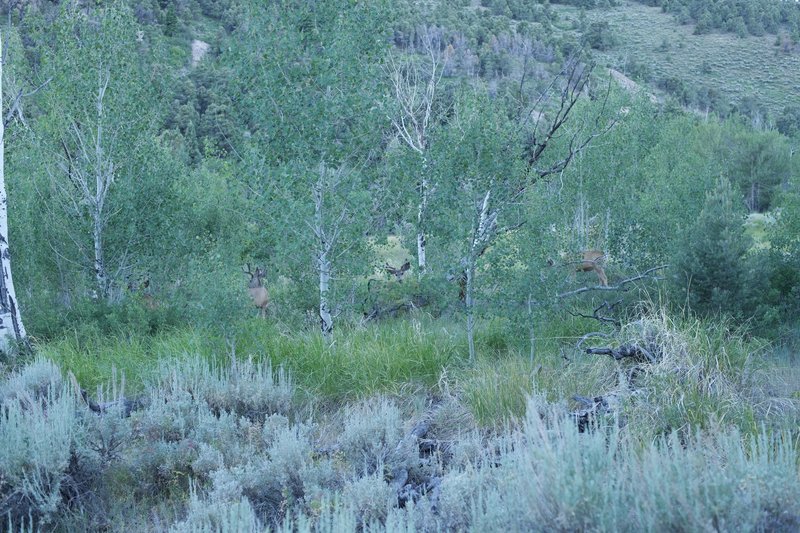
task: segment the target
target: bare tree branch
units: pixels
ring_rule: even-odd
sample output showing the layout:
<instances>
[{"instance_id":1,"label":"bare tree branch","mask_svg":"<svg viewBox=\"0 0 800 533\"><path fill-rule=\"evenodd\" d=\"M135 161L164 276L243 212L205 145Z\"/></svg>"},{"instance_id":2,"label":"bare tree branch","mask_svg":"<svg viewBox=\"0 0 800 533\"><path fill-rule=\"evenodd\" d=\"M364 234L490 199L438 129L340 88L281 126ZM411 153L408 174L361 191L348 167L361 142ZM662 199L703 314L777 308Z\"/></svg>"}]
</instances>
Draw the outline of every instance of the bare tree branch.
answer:
<instances>
[{"instance_id":1,"label":"bare tree branch","mask_svg":"<svg viewBox=\"0 0 800 533\"><path fill-rule=\"evenodd\" d=\"M611 286L601 286L603 285L581 287L581 288L559 294L556 297L560 299L591 291L621 291L625 292L630 289L626 286L636 281L650 277L650 273L659 270L667 268L670 265L662 265L651 268L636 276L622 280L617 285ZM661 278L653 277L657 280Z\"/></svg>"},{"instance_id":2,"label":"bare tree branch","mask_svg":"<svg viewBox=\"0 0 800 533\"><path fill-rule=\"evenodd\" d=\"M621 299L611 304L607 301L605 301L599 306L594 309L592 315L588 315L583 313L579 313L568 311L569 314L576 317L594 319L602 323L610 323L618 328L621 327L621 321L612 317L605 316L598 314L602 309L606 308L610 311L623 301Z\"/></svg>"}]
</instances>

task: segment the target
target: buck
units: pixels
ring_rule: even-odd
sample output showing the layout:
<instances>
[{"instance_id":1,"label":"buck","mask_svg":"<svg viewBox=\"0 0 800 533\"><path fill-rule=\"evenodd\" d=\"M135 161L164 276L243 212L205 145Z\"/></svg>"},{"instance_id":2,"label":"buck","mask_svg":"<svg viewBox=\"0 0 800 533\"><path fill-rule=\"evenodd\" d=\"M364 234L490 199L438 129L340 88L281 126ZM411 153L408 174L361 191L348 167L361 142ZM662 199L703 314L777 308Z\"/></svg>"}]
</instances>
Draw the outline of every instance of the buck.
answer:
<instances>
[{"instance_id":1,"label":"buck","mask_svg":"<svg viewBox=\"0 0 800 533\"><path fill-rule=\"evenodd\" d=\"M405 274L410 268L410 261L406 260L400 267L393 267L387 262L384 266L385 271L390 275L394 276L398 282L402 282Z\"/></svg>"},{"instance_id":2,"label":"buck","mask_svg":"<svg viewBox=\"0 0 800 533\"><path fill-rule=\"evenodd\" d=\"M265 270L257 266L255 272L251 271L250 265L248 262L246 271L243 267L243 273L250 276L248 287L248 292L255 306L260 309L259 316L266 317L268 307L270 302L268 290L263 283L265 276Z\"/></svg>"},{"instance_id":3,"label":"buck","mask_svg":"<svg viewBox=\"0 0 800 533\"><path fill-rule=\"evenodd\" d=\"M582 254L582 260L580 261L576 271L581 272L585 272L594 271L597 275L601 286L608 286L608 281L601 264L605 256L604 252L597 250L585 250L581 252Z\"/></svg>"}]
</instances>

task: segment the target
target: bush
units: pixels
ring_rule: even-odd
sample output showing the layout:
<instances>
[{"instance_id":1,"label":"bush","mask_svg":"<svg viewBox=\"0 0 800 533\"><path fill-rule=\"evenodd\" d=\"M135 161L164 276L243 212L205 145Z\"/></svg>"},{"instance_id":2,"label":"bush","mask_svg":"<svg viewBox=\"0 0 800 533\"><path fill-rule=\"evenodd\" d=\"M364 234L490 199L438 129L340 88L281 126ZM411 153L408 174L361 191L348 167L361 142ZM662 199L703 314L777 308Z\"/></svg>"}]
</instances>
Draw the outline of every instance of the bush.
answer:
<instances>
[{"instance_id":1,"label":"bush","mask_svg":"<svg viewBox=\"0 0 800 533\"><path fill-rule=\"evenodd\" d=\"M25 322L31 336L40 340L52 340L71 334L81 339L103 336L127 336L133 333L140 335L152 335L182 325L185 321L176 308L164 302L153 308L144 299L130 296L119 303L110 304L105 301L86 298L75 301L69 308L61 308L50 303L39 302L26 308Z\"/></svg>"},{"instance_id":2,"label":"bush","mask_svg":"<svg viewBox=\"0 0 800 533\"><path fill-rule=\"evenodd\" d=\"M583 37L583 42L592 48L602 51L606 51L616 46L618 40L613 31L609 22L606 21L592 22Z\"/></svg>"},{"instance_id":3,"label":"bush","mask_svg":"<svg viewBox=\"0 0 800 533\"><path fill-rule=\"evenodd\" d=\"M713 435L695 434L682 439L675 434L640 447L639 441L630 441L613 429L585 434L579 433L574 422L551 410L542 418L539 406L533 401L523 429L498 461L501 466L491 472L496 483L483 493L471 516L470 527L478 529L529 530L700 530L711 524L722 530L754 531L772 527L793 528L800 524L800 482L795 465L797 451L789 434L768 435L763 432L750 441L734 430Z\"/></svg>"},{"instance_id":4,"label":"bush","mask_svg":"<svg viewBox=\"0 0 800 533\"><path fill-rule=\"evenodd\" d=\"M70 461L74 448L74 439L77 429L73 396L67 388L55 388L51 386L47 392L17 389L14 397L6 397L0 406L0 516L8 517L10 523L23 525L28 518L42 524L49 524L63 508L62 492L67 481Z\"/></svg>"}]
</instances>

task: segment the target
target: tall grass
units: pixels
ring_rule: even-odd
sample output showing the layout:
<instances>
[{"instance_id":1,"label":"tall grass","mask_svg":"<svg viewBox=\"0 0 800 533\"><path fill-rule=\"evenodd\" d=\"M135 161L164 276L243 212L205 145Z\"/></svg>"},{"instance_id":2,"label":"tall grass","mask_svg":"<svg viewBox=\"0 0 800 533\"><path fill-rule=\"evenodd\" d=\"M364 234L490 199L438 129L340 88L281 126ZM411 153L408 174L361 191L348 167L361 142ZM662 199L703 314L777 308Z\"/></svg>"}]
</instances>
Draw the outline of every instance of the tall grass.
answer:
<instances>
[{"instance_id":1,"label":"tall grass","mask_svg":"<svg viewBox=\"0 0 800 533\"><path fill-rule=\"evenodd\" d=\"M154 375L161 362L186 356L197 356L221 365L229 363L232 354L241 359L262 360L291 371L299 386L312 393L335 399L369 396L379 392L395 393L414 387L430 388L435 386L444 368L458 364L465 350L460 331L413 320L359 327L346 327L337 332L330 344L317 332L285 333L277 325L261 320L242 321L228 337L209 330L189 329L161 333L154 336L101 337L95 336L86 338L68 337L42 345L38 351L42 356L56 361L66 370L73 372L83 387L91 390L108 381L116 374L125 374L129 391L141 391L146 380Z\"/></svg>"}]
</instances>

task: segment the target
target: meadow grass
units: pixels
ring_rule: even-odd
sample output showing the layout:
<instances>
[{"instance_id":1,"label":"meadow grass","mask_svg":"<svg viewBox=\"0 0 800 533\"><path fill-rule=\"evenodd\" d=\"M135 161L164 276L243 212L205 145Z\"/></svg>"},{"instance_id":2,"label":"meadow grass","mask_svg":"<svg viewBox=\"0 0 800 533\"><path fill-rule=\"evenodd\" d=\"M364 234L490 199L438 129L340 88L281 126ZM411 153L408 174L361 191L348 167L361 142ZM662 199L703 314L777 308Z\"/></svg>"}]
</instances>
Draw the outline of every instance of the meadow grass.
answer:
<instances>
[{"instance_id":1,"label":"meadow grass","mask_svg":"<svg viewBox=\"0 0 800 533\"><path fill-rule=\"evenodd\" d=\"M138 392L164 361L196 356L212 362L225 364L233 353L237 358L269 361L275 368L282 367L289 371L300 386L309 392L334 399L369 396L380 392L397 393L410 387L433 388L436 384L444 368L458 366L466 349L458 330L412 320L359 327L342 327L329 343L319 333L306 331L287 333L271 322L254 319L238 323L234 331L225 335L206 329L189 328L163 332L153 336L69 336L40 345L36 349L41 356L54 360L65 370L74 373L80 384L89 391L124 374L129 392Z\"/></svg>"},{"instance_id":2,"label":"meadow grass","mask_svg":"<svg viewBox=\"0 0 800 533\"><path fill-rule=\"evenodd\" d=\"M775 116L779 114L785 106L795 104L794 96L800 83L800 54L781 54L775 46L776 37L772 35L738 37L734 34L717 32L694 36L694 25L679 25L672 15L663 13L660 8L643 5L637 2L623 1L618 7L588 10L587 17L590 22L604 21L609 23L615 36L619 38L619 44L608 51L593 51L607 66L621 70L631 60L649 66L656 82L659 78L674 77L684 80L690 88L708 87L715 89L729 102L737 105L746 97L753 97ZM578 10L571 6L555 6L564 19L578 20Z\"/></svg>"},{"instance_id":3,"label":"meadow grass","mask_svg":"<svg viewBox=\"0 0 800 533\"><path fill-rule=\"evenodd\" d=\"M634 364L604 356L585 354L576 344L578 337L594 325L581 318L555 318L537 323L534 357L531 361L528 333L504 319L480 320L476 335L479 357L473 365L468 362L463 323L455 320L435 320L422 316L367 325L342 325L329 343L316 331L288 332L278 323L256 319L241 321L225 334L204 329L188 328L162 332L153 336L80 337L70 336L38 346L38 353L73 373L82 387L90 391L125 377L127 394L140 394L165 362L198 357L217 366L227 366L232 359L269 362L273 369L284 368L305 396L338 402L384 394L406 397L455 394L471 412L479 426L498 429L523 417L528 396L533 393L542 394L550 401L574 405L573 396L619 395L629 411L646 431L667 432L674 429L731 423L748 432L756 430L759 412L777 408L769 394L789 389L770 386L772 374L767 368L769 344L745 337L726 325L689 318L671 319L662 313L627 324L618 335L593 340L596 345L614 345L626 342L652 342L661 355L660 362L650 367L635 401L628 398L626 377Z\"/></svg>"}]
</instances>

